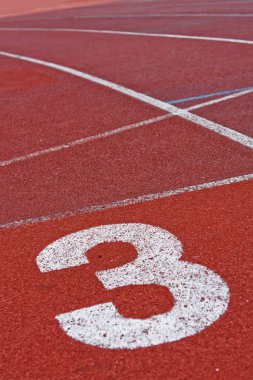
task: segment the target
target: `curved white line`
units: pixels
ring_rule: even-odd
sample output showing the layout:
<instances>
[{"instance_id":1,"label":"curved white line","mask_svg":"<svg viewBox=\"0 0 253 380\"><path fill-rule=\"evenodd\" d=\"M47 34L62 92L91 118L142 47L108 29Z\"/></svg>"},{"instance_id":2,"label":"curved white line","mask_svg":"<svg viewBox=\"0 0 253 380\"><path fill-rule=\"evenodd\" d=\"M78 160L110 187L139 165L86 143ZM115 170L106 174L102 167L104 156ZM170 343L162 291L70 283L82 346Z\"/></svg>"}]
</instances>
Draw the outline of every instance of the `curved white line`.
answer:
<instances>
[{"instance_id":1,"label":"curved white line","mask_svg":"<svg viewBox=\"0 0 253 380\"><path fill-rule=\"evenodd\" d=\"M84 33L92 33L103 34L118 35L122 35L142 37L150 37L169 38L182 39L199 40L219 42L227 42L232 43L247 44L252 45L253 41L251 40L234 39L228 38L215 37L195 36L168 34L145 33L139 32L120 31L102 30L81 29L61 28L17 28L7 27L5 28L0 28L0 31L16 31L35 32L33 31L42 32L61 32Z\"/></svg>"},{"instance_id":2,"label":"curved white line","mask_svg":"<svg viewBox=\"0 0 253 380\"><path fill-rule=\"evenodd\" d=\"M35 64L44 66L85 79L93 83L98 84L115 91L152 106L189 121L230 139L247 147L253 150L253 138L247 136L219 124L215 123L197 115L193 114L186 110L181 109L173 105L165 103L164 102L139 92L100 78L93 75L64 66L50 62L16 54L0 51L0 56L17 59Z\"/></svg>"},{"instance_id":3,"label":"curved white line","mask_svg":"<svg viewBox=\"0 0 253 380\"><path fill-rule=\"evenodd\" d=\"M20 162L35 158L44 155L75 147L93 141L110 137L114 135L119 134L135 129L153 124L167 119L174 116L166 114L160 116L141 121L130 125L124 126L118 128L82 138L80 139L64 143L65 144L58 145L26 154L21 156L15 157L4 161L0 161L0 166L8 166ZM253 92L253 90L249 89L251 90L246 90L236 93L225 96L195 105L187 108L186 110L189 111L202 108L208 106L228 100Z\"/></svg>"}]
</instances>

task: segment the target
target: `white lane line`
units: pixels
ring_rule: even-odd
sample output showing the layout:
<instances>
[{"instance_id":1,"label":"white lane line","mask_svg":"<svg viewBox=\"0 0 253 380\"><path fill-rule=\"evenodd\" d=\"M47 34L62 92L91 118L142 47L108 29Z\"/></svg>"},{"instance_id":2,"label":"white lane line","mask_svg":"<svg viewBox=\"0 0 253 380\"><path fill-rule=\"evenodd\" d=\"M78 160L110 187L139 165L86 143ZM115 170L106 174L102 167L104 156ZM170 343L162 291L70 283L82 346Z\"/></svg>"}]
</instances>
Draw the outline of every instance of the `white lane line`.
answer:
<instances>
[{"instance_id":1,"label":"white lane line","mask_svg":"<svg viewBox=\"0 0 253 380\"><path fill-rule=\"evenodd\" d=\"M7 166L21 161L25 161L29 159L59 151L70 148L90 142L96 140L105 138L144 126L166 119L172 115L165 114L161 116L152 118L142 121L129 125L121 127L101 133L95 135L89 136L63 144L55 146L45 149L33 152L23 156L15 157L11 159L4 161L0 161L0 166Z\"/></svg>"},{"instance_id":2,"label":"white lane line","mask_svg":"<svg viewBox=\"0 0 253 380\"><path fill-rule=\"evenodd\" d=\"M22 18L18 21L39 21L50 20L83 19L113 19L136 18L160 18L183 17L216 17L221 18L219 17L227 18L225 17L238 18L248 18L253 17L253 13L147 13L145 14L124 14L92 15L85 15L69 16L71 15L59 17L61 16L57 16L29 18ZM14 20L7 19L9 20L2 20L7 22L14 21Z\"/></svg>"},{"instance_id":3,"label":"white lane line","mask_svg":"<svg viewBox=\"0 0 253 380\"><path fill-rule=\"evenodd\" d=\"M150 125L157 122L173 117L173 115L164 114L160 116L141 121L133 124L121 127L101 133L95 135L89 136L76 140L59 145L44 149L33 152L22 156L15 157L11 159L4 161L0 161L0 166L7 166L19 162L28 160L40 156L52 153L90 142L96 140L105 138L131 130ZM222 98L215 99L186 108L187 111L198 109L221 102L247 94L253 92L253 88L249 90L246 90L236 93L221 97Z\"/></svg>"},{"instance_id":4,"label":"white lane line","mask_svg":"<svg viewBox=\"0 0 253 380\"><path fill-rule=\"evenodd\" d=\"M249 94L249 93L253 92L253 89L249 89L247 90L246 90L228 95L208 101L192 106L186 109L189 110L189 111L204 107L218 103L235 98L239 97L243 95Z\"/></svg>"},{"instance_id":5,"label":"white lane line","mask_svg":"<svg viewBox=\"0 0 253 380\"><path fill-rule=\"evenodd\" d=\"M114 208L126 206L169 197L181 194L186 193L222 186L246 181L253 180L253 172L252 174L244 175L221 180L194 185L167 191L159 193L148 194L113 202L108 204L103 204L85 207L79 209L67 211L39 217L23 219L10 222L0 225L0 229L4 229L26 225L58 219L78 215L101 211Z\"/></svg>"},{"instance_id":6,"label":"white lane line","mask_svg":"<svg viewBox=\"0 0 253 380\"><path fill-rule=\"evenodd\" d=\"M118 31L104 30L79 29L65 28L31 28L5 27L1 27L0 31L20 32L24 31L25 32L61 32L84 33L104 34L115 35L122 35L142 37L148 37L169 38L182 39L199 40L219 42L224 42L244 44L248 44L253 45L253 40L248 40L236 39L216 37L196 36L170 34L145 33L141 32Z\"/></svg>"},{"instance_id":7,"label":"white lane line","mask_svg":"<svg viewBox=\"0 0 253 380\"><path fill-rule=\"evenodd\" d=\"M100 15L84 15L74 16L74 18L81 19L111 19L132 18L160 18L181 17L233 17L231 18L238 17L253 17L253 13L149 13L145 14L122 14Z\"/></svg>"},{"instance_id":8,"label":"white lane line","mask_svg":"<svg viewBox=\"0 0 253 380\"><path fill-rule=\"evenodd\" d=\"M50 62L16 54L0 51L0 56L12 58L44 66L85 79L93 83L98 84L115 91L137 100L149 105L167 112L171 114L182 118L216 133L230 139L247 147L253 150L253 138L247 136L228 128L199 116L191 113L189 111L181 109L173 105L165 103L162 101L136 91L92 75L75 69Z\"/></svg>"}]
</instances>

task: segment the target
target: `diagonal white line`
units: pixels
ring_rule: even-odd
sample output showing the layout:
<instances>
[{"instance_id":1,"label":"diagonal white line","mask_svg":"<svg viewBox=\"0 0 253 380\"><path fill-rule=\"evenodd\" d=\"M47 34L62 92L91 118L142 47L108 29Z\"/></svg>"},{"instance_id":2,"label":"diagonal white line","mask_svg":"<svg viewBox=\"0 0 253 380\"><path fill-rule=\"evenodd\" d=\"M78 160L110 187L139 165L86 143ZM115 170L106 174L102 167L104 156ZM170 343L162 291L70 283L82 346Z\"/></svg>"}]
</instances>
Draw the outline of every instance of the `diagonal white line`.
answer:
<instances>
[{"instance_id":1,"label":"diagonal white line","mask_svg":"<svg viewBox=\"0 0 253 380\"><path fill-rule=\"evenodd\" d=\"M13 221L0 225L0 229L4 229L16 227L23 225L28 225L62 218L67 217L101 211L114 208L141 203L158 199L165 198L181 194L186 193L222 186L245 181L253 180L253 174L247 174L249 175L244 175L216 181L185 187L158 193L142 195L137 197L125 199L107 204L103 204L91 206L69 211L56 213L54 214L44 216Z\"/></svg>"},{"instance_id":2,"label":"diagonal white line","mask_svg":"<svg viewBox=\"0 0 253 380\"><path fill-rule=\"evenodd\" d=\"M193 123L203 127L216 133L228 138L249 148L253 149L253 138L247 136L228 128L199 116L191 113L189 111L181 109L173 105L165 103L162 101L136 91L117 84L107 80L102 79L93 75L65 66L46 61L16 54L0 51L0 56L12 58L44 66L82 78L91 82L105 87L135 99L149 105L167 112L175 116L178 116Z\"/></svg>"},{"instance_id":3,"label":"diagonal white line","mask_svg":"<svg viewBox=\"0 0 253 380\"><path fill-rule=\"evenodd\" d=\"M114 35L122 35L142 37L149 37L166 38L198 40L220 42L237 43L242 44L246 44L253 45L253 40L247 40L227 38L218 37L196 36L169 34L146 33L140 32L121 31L103 30L82 29L70 28L39 28L5 27L1 27L0 31L20 32L24 31L25 32L60 32L83 33L105 34Z\"/></svg>"},{"instance_id":4,"label":"diagonal white line","mask_svg":"<svg viewBox=\"0 0 253 380\"><path fill-rule=\"evenodd\" d=\"M253 88L251 89L252 88L245 90L231 94L224 96L220 98L216 98L212 100L208 101L205 102L198 105L190 106L192 107L187 108L187 110L194 110L200 108L201 108L218 103L228 100L245 95L249 93L253 92Z\"/></svg>"},{"instance_id":5,"label":"diagonal white line","mask_svg":"<svg viewBox=\"0 0 253 380\"><path fill-rule=\"evenodd\" d=\"M29 62L46 66L58 70L71 74L112 89L156 107L172 113L174 115L180 116L188 120L192 119L207 123L209 126L221 128L227 130L227 128L225 128L195 115L190 114L188 111L178 109L177 107L166 104L160 101L145 95L110 82L76 70L49 62L5 52L0 52L0 55L23 60ZM189 192L214 187L253 179L253 174L248 174L250 175L241 176L223 180L172 190L161 193L144 195L139 197L116 202L109 204L93 206L72 211L36 218L31 218L23 220L11 222L0 226L2 228L8 228L24 224L29 224L77 214L82 213L96 211L109 208L122 206L129 204L137 203L170 196L186 192ZM247 138L247 136L239 134L239 136L243 136L243 138ZM233 133L236 131L229 130Z\"/></svg>"},{"instance_id":6,"label":"diagonal white line","mask_svg":"<svg viewBox=\"0 0 253 380\"><path fill-rule=\"evenodd\" d=\"M69 142L63 144L48 148L40 150L21 156L17 157L4 161L0 161L0 166L8 166L15 163L24 161L48 154L63 150L84 144L92 141L109 137L114 135L123 133L127 131L147 126L160 121L173 117L173 115L164 114L158 117L155 117L129 125L121 127L108 131ZM188 111L198 109L241 96L253 92L253 88L249 90L246 90L232 94L216 99L195 105L187 108Z\"/></svg>"},{"instance_id":7,"label":"diagonal white line","mask_svg":"<svg viewBox=\"0 0 253 380\"><path fill-rule=\"evenodd\" d=\"M17 157L4 161L0 161L0 166L7 166L21 161L25 161L40 156L52 153L84 144L92 141L109 137L118 134L134 129L140 128L140 127L152 124L156 122L161 121L171 116L167 114L161 116L152 118L142 121L129 125L121 127L101 133L95 135L89 136L63 144L40 150L21 156Z\"/></svg>"}]
</instances>

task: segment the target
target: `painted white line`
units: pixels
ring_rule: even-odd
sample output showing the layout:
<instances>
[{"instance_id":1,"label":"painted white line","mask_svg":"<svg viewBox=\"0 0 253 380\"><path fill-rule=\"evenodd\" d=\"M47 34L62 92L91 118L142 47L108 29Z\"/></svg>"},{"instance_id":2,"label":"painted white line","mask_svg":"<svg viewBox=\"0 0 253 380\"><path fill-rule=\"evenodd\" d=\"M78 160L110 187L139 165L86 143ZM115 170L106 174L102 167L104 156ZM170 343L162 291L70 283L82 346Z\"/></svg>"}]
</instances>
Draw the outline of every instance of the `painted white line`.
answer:
<instances>
[{"instance_id":1,"label":"painted white line","mask_svg":"<svg viewBox=\"0 0 253 380\"><path fill-rule=\"evenodd\" d=\"M101 133L95 135L89 136L76 140L59 145L44 149L33 152L22 156L15 157L11 159L4 161L0 161L0 166L7 166L19 162L25 161L33 158L63 150L70 148L90 142L96 140L105 138L131 130L150 125L157 122L173 117L173 115L164 114L160 116L141 121L130 125L125 126ZM221 102L244 95L253 92L253 89L239 92L216 99L202 103L186 108L187 111L198 109Z\"/></svg>"},{"instance_id":2,"label":"painted white line","mask_svg":"<svg viewBox=\"0 0 253 380\"><path fill-rule=\"evenodd\" d=\"M63 28L29 28L5 27L7 28L1 27L0 31L20 32L24 31L25 32L61 32L84 33L104 34L115 35L122 35L142 37L148 37L169 38L182 39L199 40L219 42L224 42L244 44L248 44L253 45L253 40L247 40L215 37L197 36L166 34L147 33L137 32L122 31L100 30L81 29Z\"/></svg>"},{"instance_id":3,"label":"painted white line","mask_svg":"<svg viewBox=\"0 0 253 380\"><path fill-rule=\"evenodd\" d=\"M81 215L89 213L101 211L114 208L126 206L169 197L181 194L186 193L208 189L230 184L253 180L253 173L249 174L230 178L206 183L184 187L159 193L148 194L122 200L117 201L107 204L103 204L85 207L79 209L66 211L44 216L13 221L0 225L0 229L4 229L16 227L23 225L27 225L54 220L77 215Z\"/></svg>"},{"instance_id":4,"label":"painted white line","mask_svg":"<svg viewBox=\"0 0 253 380\"><path fill-rule=\"evenodd\" d=\"M49 20L84 19L114 19L137 18L160 18L183 17L200 17L224 18L228 17L233 18L248 18L253 17L253 13L145 13L143 14L114 14L102 15L104 14L98 15L90 15L84 14L86 15L68 16L70 15L59 17L61 16L39 17L25 18L23 17L18 20L20 21L40 21ZM8 22L16 20L8 18L7 20L0 20Z\"/></svg>"},{"instance_id":5,"label":"painted white line","mask_svg":"<svg viewBox=\"0 0 253 380\"><path fill-rule=\"evenodd\" d=\"M100 15L84 15L74 16L74 18L81 19L108 19L139 18L160 18L181 17L230 17L234 18L241 17L253 17L253 14L249 13L148 13L146 14L122 14Z\"/></svg>"},{"instance_id":6,"label":"painted white line","mask_svg":"<svg viewBox=\"0 0 253 380\"><path fill-rule=\"evenodd\" d=\"M161 116L152 118L142 121L129 125L121 127L101 133L95 135L89 136L63 144L30 153L29 154L17 157L4 161L0 161L0 166L7 166L21 161L25 161L29 159L59 151L70 148L90 142L96 140L105 138L144 126L152 124L156 122L161 121L173 115L166 114Z\"/></svg>"},{"instance_id":7,"label":"painted white line","mask_svg":"<svg viewBox=\"0 0 253 380\"><path fill-rule=\"evenodd\" d=\"M162 101L136 91L103 79L87 73L76 70L72 68L49 62L29 57L11 53L0 51L0 56L12 58L48 67L65 73L70 74L100 85L120 93L149 105L167 112L175 116L178 116L193 123L203 127L220 135L243 145L253 150L253 138L247 136L228 128L199 116L191 113L189 111L181 109L173 105L165 103Z\"/></svg>"},{"instance_id":8,"label":"painted white line","mask_svg":"<svg viewBox=\"0 0 253 380\"><path fill-rule=\"evenodd\" d=\"M246 90L228 95L218 98L208 101L186 108L188 109L185 109L189 111L201 108L225 101L228 100L239 97L250 93L253 92L253 89L249 89L247 90Z\"/></svg>"}]
</instances>

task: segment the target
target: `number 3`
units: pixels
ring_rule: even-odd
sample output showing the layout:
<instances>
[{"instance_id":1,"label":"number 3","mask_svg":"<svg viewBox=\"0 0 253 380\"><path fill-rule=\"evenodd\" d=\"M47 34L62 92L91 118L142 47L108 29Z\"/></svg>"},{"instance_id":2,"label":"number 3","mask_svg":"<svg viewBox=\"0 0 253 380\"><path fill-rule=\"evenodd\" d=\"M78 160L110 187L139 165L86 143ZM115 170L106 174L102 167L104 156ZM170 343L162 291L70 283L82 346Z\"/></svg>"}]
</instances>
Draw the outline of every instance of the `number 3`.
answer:
<instances>
[{"instance_id":1,"label":"number 3","mask_svg":"<svg viewBox=\"0 0 253 380\"><path fill-rule=\"evenodd\" d=\"M175 303L172 309L168 312L145 319L133 319L123 317L111 302L97 305L61 314L56 317L65 333L75 339L84 343L110 349L135 349L141 347L147 347L175 341L196 334L210 325L220 317L228 307L229 299L229 290L225 282L214 272L203 266L179 260L182 254L182 244L175 236L163 229L149 225L132 223L126 224L105 225L88 229L65 236L46 247L37 257L37 263L41 272L45 272L87 264L88 260L85 254L88 250L100 243L109 242L126 242L131 244L136 248L138 255L137 259L119 268L96 272L96 276L108 290L127 285L156 284L168 287L174 297Z\"/></svg>"}]
</instances>

